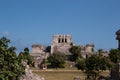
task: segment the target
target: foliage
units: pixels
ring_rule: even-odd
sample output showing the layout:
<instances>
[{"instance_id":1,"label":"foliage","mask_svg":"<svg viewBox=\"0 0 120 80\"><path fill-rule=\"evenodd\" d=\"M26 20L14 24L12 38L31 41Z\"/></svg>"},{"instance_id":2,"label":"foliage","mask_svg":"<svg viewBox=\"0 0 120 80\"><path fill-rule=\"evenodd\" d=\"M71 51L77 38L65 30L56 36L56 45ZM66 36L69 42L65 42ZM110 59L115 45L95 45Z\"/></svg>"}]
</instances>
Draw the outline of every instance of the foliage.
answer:
<instances>
[{"instance_id":1,"label":"foliage","mask_svg":"<svg viewBox=\"0 0 120 80\"><path fill-rule=\"evenodd\" d=\"M109 54L110 60L114 63L118 63L116 62L120 61L120 50L116 49L111 49Z\"/></svg>"},{"instance_id":2,"label":"foliage","mask_svg":"<svg viewBox=\"0 0 120 80\"><path fill-rule=\"evenodd\" d=\"M33 63L33 57L29 54L29 50L30 49L26 48L25 47L24 52L20 52L18 56L19 58L20 63L23 59L23 61L27 61L28 66L29 65L32 65Z\"/></svg>"},{"instance_id":3,"label":"foliage","mask_svg":"<svg viewBox=\"0 0 120 80\"><path fill-rule=\"evenodd\" d=\"M79 59L76 64L76 66L77 68L82 70L83 71L84 71L86 67L85 60L86 59Z\"/></svg>"},{"instance_id":4,"label":"foliage","mask_svg":"<svg viewBox=\"0 0 120 80\"><path fill-rule=\"evenodd\" d=\"M48 57L48 61L50 62L52 66L58 68L56 67L61 67L59 68L65 67L65 61L66 57L64 53L56 52L58 53L54 53Z\"/></svg>"},{"instance_id":5,"label":"foliage","mask_svg":"<svg viewBox=\"0 0 120 80\"><path fill-rule=\"evenodd\" d=\"M76 61L80 56L81 58L81 48L77 46L73 46L70 48L70 52L72 53L72 61Z\"/></svg>"},{"instance_id":6,"label":"foliage","mask_svg":"<svg viewBox=\"0 0 120 80\"><path fill-rule=\"evenodd\" d=\"M92 56L86 59L86 70L88 71L92 71L90 70L94 71L105 70L110 69L112 64L108 58L103 56L104 57L100 57L96 55L92 55Z\"/></svg>"},{"instance_id":7,"label":"foliage","mask_svg":"<svg viewBox=\"0 0 120 80\"><path fill-rule=\"evenodd\" d=\"M64 62L65 63L58 64L59 68L65 68L66 67L66 63Z\"/></svg>"},{"instance_id":8,"label":"foliage","mask_svg":"<svg viewBox=\"0 0 120 80\"><path fill-rule=\"evenodd\" d=\"M109 59L109 58L103 56L93 55L84 60L78 61L77 64L78 69L80 69L84 71L85 70L86 75L87 73L87 78L90 80L96 80L99 75L100 71L107 70L112 68L112 64L110 60Z\"/></svg>"},{"instance_id":9,"label":"foliage","mask_svg":"<svg viewBox=\"0 0 120 80\"><path fill-rule=\"evenodd\" d=\"M1 37L3 38L0 38L0 80L17 80L19 76L22 76L20 75L24 74L24 69L25 69L23 65L20 63L18 58L15 52L15 49L17 48L13 47L9 47L8 45L10 42L10 40L5 37Z\"/></svg>"}]
</instances>

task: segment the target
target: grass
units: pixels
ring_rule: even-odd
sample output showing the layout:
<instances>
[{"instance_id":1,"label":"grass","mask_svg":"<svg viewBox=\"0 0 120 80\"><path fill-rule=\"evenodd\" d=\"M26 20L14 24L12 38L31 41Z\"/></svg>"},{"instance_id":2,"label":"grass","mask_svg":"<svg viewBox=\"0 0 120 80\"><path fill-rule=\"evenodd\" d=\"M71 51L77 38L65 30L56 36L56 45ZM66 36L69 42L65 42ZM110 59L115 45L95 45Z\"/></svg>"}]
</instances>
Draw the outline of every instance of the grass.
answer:
<instances>
[{"instance_id":1,"label":"grass","mask_svg":"<svg viewBox=\"0 0 120 80\"><path fill-rule=\"evenodd\" d=\"M82 79L84 79L84 73L83 73L80 71L63 71L57 70L59 71L33 71L33 73L37 73L36 74L41 76L45 78L45 80L73 80L75 76L78 76Z\"/></svg>"},{"instance_id":2,"label":"grass","mask_svg":"<svg viewBox=\"0 0 120 80\"><path fill-rule=\"evenodd\" d=\"M76 76L79 76L81 79L82 80L86 79L85 78L85 74L81 71L75 69L75 70L68 69L70 70L66 69L67 70L63 69L56 69L58 70L54 69L49 69L51 70L33 70L33 74L34 73L38 75L40 75L40 76L45 78L45 80L74 80L75 75ZM109 74L109 72L107 71L103 72L99 75L105 76L108 76Z\"/></svg>"}]
</instances>

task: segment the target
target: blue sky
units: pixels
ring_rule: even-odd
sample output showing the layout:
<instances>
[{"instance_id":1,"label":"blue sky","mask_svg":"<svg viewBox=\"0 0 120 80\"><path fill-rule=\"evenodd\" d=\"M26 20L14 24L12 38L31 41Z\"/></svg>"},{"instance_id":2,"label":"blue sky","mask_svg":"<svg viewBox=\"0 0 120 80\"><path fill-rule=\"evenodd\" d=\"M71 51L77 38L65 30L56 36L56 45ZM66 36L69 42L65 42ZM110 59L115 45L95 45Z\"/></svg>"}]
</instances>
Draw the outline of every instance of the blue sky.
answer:
<instances>
[{"instance_id":1,"label":"blue sky","mask_svg":"<svg viewBox=\"0 0 120 80\"><path fill-rule=\"evenodd\" d=\"M71 34L72 36L73 42L78 45L83 45L91 43L95 43L95 50L100 49L108 50L112 48L116 48L118 47L117 42L115 39L116 36L115 33L119 28L120 30L120 0L0 0L0 37L5 36L11 40L11 45L16 46L18 50L18 51L22 51L24 47L28 47L31 49L31 44L36 44L51 45L52 41L52 36L55 34Z\"/></svg>"}]
</instances>

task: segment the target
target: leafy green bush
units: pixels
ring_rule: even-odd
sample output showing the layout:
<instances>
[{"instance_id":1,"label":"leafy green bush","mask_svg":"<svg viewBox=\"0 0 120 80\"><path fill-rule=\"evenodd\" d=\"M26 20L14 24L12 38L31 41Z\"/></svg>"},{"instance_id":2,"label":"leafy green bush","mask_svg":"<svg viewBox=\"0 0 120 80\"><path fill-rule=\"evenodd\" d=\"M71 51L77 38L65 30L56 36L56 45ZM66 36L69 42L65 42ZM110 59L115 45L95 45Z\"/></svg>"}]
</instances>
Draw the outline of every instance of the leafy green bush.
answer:
<instances>
[{"instance_id":1,"label":"leafy green bush","mask_svg":"<svg viewBox=\"0 0 120 80\"><path fill-rule=\"evenodd\" d=\"M5 37L1 37L3 38L0 38L0 80L18 80L19 76L20 76L25 73L25 68L19 60L19 59L16 54L15 49L17 48L13 47L10 47L8 46L10 42L10 40Z\"/></svg>"},{"instance_id":2,"label":"leafy green bush","mask_svg":"<svg viewBox=\"0 0 120 80\"><path fill-rule=\"evenodd\" d=\"M64 53L56 52L58 53L54 53L48 57L48 61L52 64L50 65L56 68L59 67L64 67L63 64L65 64L66 57Z\"/></svg>"}]
</instances>

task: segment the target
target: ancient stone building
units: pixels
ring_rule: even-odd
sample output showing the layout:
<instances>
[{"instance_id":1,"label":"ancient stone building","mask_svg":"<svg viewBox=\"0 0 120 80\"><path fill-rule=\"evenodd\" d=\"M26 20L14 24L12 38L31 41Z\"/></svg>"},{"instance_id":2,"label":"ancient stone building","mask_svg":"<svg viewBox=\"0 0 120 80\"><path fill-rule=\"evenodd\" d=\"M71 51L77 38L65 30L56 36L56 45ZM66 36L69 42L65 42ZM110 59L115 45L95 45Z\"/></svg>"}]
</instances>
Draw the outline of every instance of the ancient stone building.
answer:
<instances>
[{"instance_id":1,"label":"ancient stone building","mask_svg":"<svg viewBox=\"0 0 120 80\"><path fill-rule=\"evenodd\" d=\"M62 52L66 54L67 56L71 56L72 55L69 50L72 46L78 46L78 45L73 44L72 37L72 35L54 35L53 38L53 42L51 46L51 54L55 52ZM86 57L91 55L91 53L93 53L94 48L94 44L87 44L84 46L79 46L81 48L81 52L83 57L86 58Z\"/></svg>"},{"instance_id":2,"label":"ancient stone building","mask_svg":"<svg viewBox=\"0 0 120 80\"><path fill-rule=\"evenodd\" d=\"M81 49L81 54L83 58L84 58L88 57L92 55L94 51L94 44L87 44L84 46L79 46Z\"/></svg>"},{"instance_id":3,"label":"ancient stone building","mask_svg":"<svg viewBox=\"0 0 120 80\"><path fill-rule=\"evenodd\" d=\"M55 52L62 52L66 54L67 55L71 55L70 51L69 53L69 48L70 50L72 43L72 39L71 41L72 36L70 35L54 35L53 38L53 42L51 46L51 54Z\"/></svg>"},{"instance_id":4,"label":"ancient stone building","mask_svg":"<svg viewBox=\"0 0 120 80\"><path fill-rule=\"evenodd\" d=\"M45 49L46 51L46 47L42 46L43 45L33 44L32 46L32 50L31 54L34 58L34 66L37 67L41 64L43 60L47 58L48 53L46 53Z\"/></svg>"},{"instance_id":5,"label":"ancient stone building","mask_svg":"<svg viewBox=\"0 0 120 80\"><path fill-rule=\"evenodd\" d=\"M53 38L52 45L47 47L41 45L35 44L32 45L32 50L31 54L34 58L34 66L37 67L39 66L37 65L40 65L44 59L46 59L49 55L50 54L54 54L52 53L58 52L65 53L65 54L69 60L70 57L71 59L72 53L70 53L69 49L73 46L78 46L78 45L73 44L72 37L71 35L54 35ZM90 55L91 55L92 52L93 54L94 46L93 44L88 44L84 46L79 46L81 49L82 56L85 58ZM49 51L51 52L47 52L47 50Z\"/></svg>"}]
</instances>

